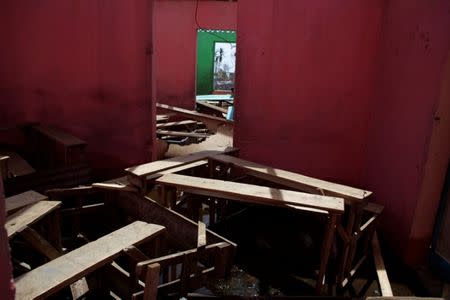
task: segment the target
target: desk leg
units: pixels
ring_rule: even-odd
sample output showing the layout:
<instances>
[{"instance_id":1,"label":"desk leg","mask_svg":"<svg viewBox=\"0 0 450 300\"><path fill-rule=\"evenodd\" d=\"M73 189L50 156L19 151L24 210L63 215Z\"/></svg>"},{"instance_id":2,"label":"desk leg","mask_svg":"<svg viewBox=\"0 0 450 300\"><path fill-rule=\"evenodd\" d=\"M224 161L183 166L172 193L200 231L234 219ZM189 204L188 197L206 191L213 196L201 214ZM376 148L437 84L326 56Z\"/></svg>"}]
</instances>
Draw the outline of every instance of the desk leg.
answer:
<instances>
[{"instance_id":1,"label":"desk leg","mask_svg":"<svg viewBox=\"0 0 450 300\"><path fill-rule=\"evenodd\" d=\"M48 224L48 240L54 247L58 252L62 252L62 240L61 236L60 217L60 211L61 210L57 209L54 211L47 217L48 219L47 226Z\"/></svg>"},{"instance_id":2,"label":"desk leg","mask_svg":"<svg viewBox=\"0 0 450 300\"><path fill-rule=\"evenodd\" d=\"M335 235L336 224L337 220L337 214L332 214L328 222L321 251L320 267L316 287L316 294L320 295L322 292L323 286L325 282L325 275L328 264L329 259L331 250Z\"/></svg>"}]
</instances>

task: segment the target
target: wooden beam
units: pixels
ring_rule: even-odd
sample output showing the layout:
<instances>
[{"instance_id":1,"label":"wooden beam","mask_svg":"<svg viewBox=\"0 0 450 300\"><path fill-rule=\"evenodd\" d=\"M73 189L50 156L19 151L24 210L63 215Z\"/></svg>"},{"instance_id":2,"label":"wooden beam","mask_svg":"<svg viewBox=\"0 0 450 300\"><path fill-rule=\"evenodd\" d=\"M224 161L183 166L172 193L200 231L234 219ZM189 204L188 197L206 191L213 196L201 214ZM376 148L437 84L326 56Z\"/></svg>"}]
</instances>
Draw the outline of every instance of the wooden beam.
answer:
<instances>
[{"instance_id":1,"label":"wooden beam","mask_svg":"<svg viewBox=\"0 0 450 300\"><path fill-rule=\"evenodd\" d=\"M256 204L297 208L295 209L314 210L320 213L326 213L330 212L343 213L344 209L344 199L310 194L287 190L278 189L261 186L226 181L173 174L167 174L157 179L155 183L175 187L190 193L203 195L227 199Z\"/></svg>"}]
</instances>

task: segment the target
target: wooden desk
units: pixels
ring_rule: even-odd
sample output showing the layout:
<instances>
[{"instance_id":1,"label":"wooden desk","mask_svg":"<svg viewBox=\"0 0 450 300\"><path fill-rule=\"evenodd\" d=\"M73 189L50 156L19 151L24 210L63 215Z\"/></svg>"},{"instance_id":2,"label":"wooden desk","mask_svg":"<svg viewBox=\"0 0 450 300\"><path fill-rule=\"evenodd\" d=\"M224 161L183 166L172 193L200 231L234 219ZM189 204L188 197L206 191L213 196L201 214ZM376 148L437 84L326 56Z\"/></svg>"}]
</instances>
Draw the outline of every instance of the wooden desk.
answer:
<instances>
[{"instance_id":1,"label":"wooden desk","mask_svg":"<svg viewBox=\"0 0 450 300\"><path fill-rule=\"evenodd\" d=\"M132 167L125 169L128 175L129 182L138 187L141 191L145 193L147 189L147 176L148 176L164 171L174 168L179 168L189 164L194 163L198 161L204 160L209 157L214 155L228 153L234 153L238 151L236 148L229 148L222 151L203 151L194 153L189 155L176 157L168 159L156 161Z\"/></svg>"},{"instance_id":2,"label":"wooden desk","mask_svg":"<svg viewBox=\"0 0 450 300\"><path fill-rule=\"evenodd\" d=\"M172 174L168 174L156 179L156 183L160 184L164 187L172 187L189 193L214 197L256 204L273 206L286 207L319 213L329 214L328 222L321 251L321 260L316 288L318 294L322 293L322 289L325 281L325 274L328 263L332 245L334 240L336 227L338 216L344 212L344 199L338 198L307 194L298 192L251 185L233 182ZM163 194L167 192L163 187Z\"/></svg>"}]
</instances>

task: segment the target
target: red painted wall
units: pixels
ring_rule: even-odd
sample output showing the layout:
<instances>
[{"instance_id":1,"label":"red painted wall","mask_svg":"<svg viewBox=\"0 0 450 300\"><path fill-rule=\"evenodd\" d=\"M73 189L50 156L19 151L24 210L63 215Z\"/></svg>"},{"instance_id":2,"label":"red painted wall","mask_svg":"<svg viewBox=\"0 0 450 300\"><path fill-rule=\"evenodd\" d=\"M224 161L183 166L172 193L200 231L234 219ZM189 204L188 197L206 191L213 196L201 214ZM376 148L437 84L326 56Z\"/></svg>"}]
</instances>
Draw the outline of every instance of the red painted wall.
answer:
<instances>
[{"instance_id":1,"label":"red painted wall","mask_svg":"<svg viewBox=\"0 0 450 300\"><path fill-rule=\"evenodd\" d=\"M157 98L159 102L191 109L195 107L196 50L197 32L197 25L195 21L196 1L192 0L156 0L155 5L155 50L157 93ZM237 3L225 1L199 1L198 12L198 22L202 28L237 30Z\"/></svg>"},{"instance_id":2,"label":"red painted wall","mask_svg":"<svg viewBox=\"0 0 450 300\"><path fill-rule=\"evenodd\" d=\"M3 183L0 179L0 271L0 298L5 300L14 299L14 287L12 279L12 273L10 261L9 248L8 240L6 231L4 227L5 221L5 205L3 189Z\"/></svg>"},{"instance_id":3,"label":"red painted wall","mask_svg":"<svg viewBox=\"0 0 450 300\"><path fill-rule=\"evenodd\" d=\"M437 188L437 195L429 195L418 211L418 200L424 178L425 166L433 124L439 121L434 119L440 92L444 67L450 48L450 2L442 0L438 1L391 1L387 2L383 20L379 70L375 87L373 100L370 107L372 111L367 150L367 187L375 191L375 200L385 205L385 214L381 225L385 232L385 236L399 253L406 256L410 263L415 263L424 256L429 245L446 166L444 168L440 184ZM414 222L420 222L419 234L412 233L411 228Z\"/></svg>"},{"instance_id":4,"label":"red painted wall","mask_svg":"<svg viewBox=\"0 0 450 300\"><path fill-rule=\"evenodd\" d=\"M3 126L12 126L23 121L40 121L58 126L87 141L89 153L93 166L106 172L111 169L121 169L127 166L151 160L153 110L151 105L152 87L151 75L152 9L152 0L141 0L125 1L117 0L101 1L45 0L39 1L5 0L0 2L0 38L2 45L0 52L0 118Z\"/></svg>"},{"instance_id":5,"label":"red painted wall","mask_svg":"<svg viewBox=\"0 0 450 300\"><path fill-rule=\"evenodd\" d=\"M322 178L359 186L365 158L369 100L372 94L376 65L375 59L378 49L382 9L380 1L347 1L250 0L238 2L238 20L237 87L234 144L241 149L241 156L252 160Z\"/></svg>"}]
</instances>

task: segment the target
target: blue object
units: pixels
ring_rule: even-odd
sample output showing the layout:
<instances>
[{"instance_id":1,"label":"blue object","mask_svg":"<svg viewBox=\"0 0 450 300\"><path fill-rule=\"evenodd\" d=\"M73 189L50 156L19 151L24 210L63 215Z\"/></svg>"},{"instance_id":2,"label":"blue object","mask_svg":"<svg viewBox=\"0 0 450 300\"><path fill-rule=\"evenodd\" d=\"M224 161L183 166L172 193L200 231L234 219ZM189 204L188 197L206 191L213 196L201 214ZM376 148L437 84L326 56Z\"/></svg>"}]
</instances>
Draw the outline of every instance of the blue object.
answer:
<instances>
[{"instance_id":1,"label":"blue object","mask_svg":"<svg viewBox=\"0 0 450 300\"><path fill-rule=\"evenodd\" d=\"M229 120L233 120L234 116L234 106L229 106L228 109L226 119Z\"/></svg>"}]
</instances>

